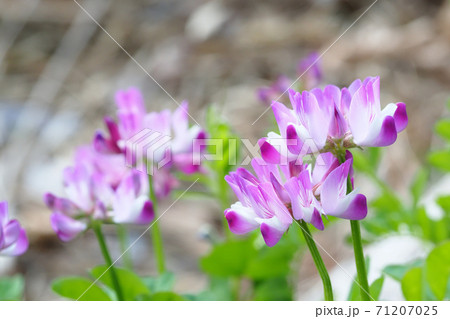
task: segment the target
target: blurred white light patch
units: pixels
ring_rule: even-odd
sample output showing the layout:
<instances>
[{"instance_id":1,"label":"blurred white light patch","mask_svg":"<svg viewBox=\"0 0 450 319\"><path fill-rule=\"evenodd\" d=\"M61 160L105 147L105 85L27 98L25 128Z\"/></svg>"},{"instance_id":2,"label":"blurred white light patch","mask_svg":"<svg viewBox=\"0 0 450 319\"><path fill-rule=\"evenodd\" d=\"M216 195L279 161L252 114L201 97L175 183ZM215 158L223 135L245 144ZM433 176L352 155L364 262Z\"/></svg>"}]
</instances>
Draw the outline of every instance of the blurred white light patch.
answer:
<instances>
[{"instance_id":1,"label":"blurred white light patch","mask_svg":"<svg viewBox=\"0 0 450 319\"><path fill-rule=\"evenodd\" d=\"M186 24L186 32L188 37L195 41L200 42L206 40L219 31L219 30L230 17L230 13L223 5L220 1L211 1L202 5L195 10L190 16Z\"/></svg>"}]
</instances>

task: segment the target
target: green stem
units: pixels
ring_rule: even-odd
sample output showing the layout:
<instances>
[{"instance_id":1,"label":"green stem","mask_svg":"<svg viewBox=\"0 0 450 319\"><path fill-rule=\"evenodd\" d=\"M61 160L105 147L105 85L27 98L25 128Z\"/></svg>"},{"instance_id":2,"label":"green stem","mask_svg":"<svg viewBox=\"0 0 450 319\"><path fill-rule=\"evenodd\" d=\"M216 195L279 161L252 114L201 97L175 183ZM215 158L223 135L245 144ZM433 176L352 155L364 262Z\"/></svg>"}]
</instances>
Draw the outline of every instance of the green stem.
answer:
<instances>
[{"instance_id":1,"label":"green stem","mask_svg":"<svg viewBox=\"0 0 450 319\"><path fill-rule=\"evenodd\" d=\"M364 301L371 301L370 290L368 282L367 273L366 267L361 236L360 223L358 220L350 220L351 229L352 235L352 239L354 251L355 261L360 289L361 299ZM353 191L353 187L350 174L347 179L347 194ZM345 162L345 154L341 154L338 158L341 164Z\"/></svg>"},{"instance_id":2,"label":"green stem","mask_svg":"<svg viewBox=\"0 0 450 319\"><path fill-rule=\"evenodd\" d=\"M152 225L151 232L152 239L155 257L159 274L163 274L165 271L165 262L164 251L161 232L157 220L158 216L157 215L158 203L154 189L153 181L153 177L150 173L148 176L149 184L149 195L152 202L154 212L155 216L155 220Z\"/></svg>"},{"instance_id":3,"label":"green stem","mask_svg":"<svg viewBox=\"0 0 450 319\"><path fill-rule=\"evenodd\" d=\"M117 295L117 297L119 301L123 301L124 300L120 284L110 255L101 229L101 223L95 222L93 224L93 229L96 235L101 251L111 276L111 280Z\"/></svg>"},{"instance_id":4,"label":"green stem","mask_svg":"<svg viewBox=\"0 0 450 319\"><path fill-rule=\"evenodd\" d=\"M128 234L127 230L124 225L117 224L117 232L119 240L120 248L123 254L123 262L126 268L130 269L131 271L133 268L133 264L132 259L129 252L127 251L128 245Z\"/></svg>"},{"instance_id":5,"label":"green stem","mask_svg":"<svg viewBox=\"0 0 450 319\"><path fill-rule=\"evenodd\" d=\"M332 287L328 272L323 261L307 225L307 223L303 221L295 221L299 224L308 247L310 251L315 264L323 283L324 291L324 297L325 301L333 301L333 294Z\"/></svg>"},{"instance_id":6,"label":"green stem","mask_svg":"<svg viewBox=\"0 0 450 319\"><path fill-rule=\"evenodd\" d=\"M352 238L354 250L355 260L360 288L361 297L363 301L371 301L372 299L370 293L365 262L361 237L360 224L358 220L351 220L350 222L351 226Z\"/></svg>"},{"instance_id":7,"label":"green stem","mask_svg":"<svg viewBox=\"0 0 450 319\"><path fill-rule=\"evenodd\" d=\"M224 177L222 177L220 181L219 188L219 192L218 196L220 201L222 212L223 213L229 206L228 186L226 182ZM224 232L227 239L229 239L233 236L229 228L228 222L227 221L223 214L222 215L222 219L221 217Z\"/></svg>"}]
</instances>

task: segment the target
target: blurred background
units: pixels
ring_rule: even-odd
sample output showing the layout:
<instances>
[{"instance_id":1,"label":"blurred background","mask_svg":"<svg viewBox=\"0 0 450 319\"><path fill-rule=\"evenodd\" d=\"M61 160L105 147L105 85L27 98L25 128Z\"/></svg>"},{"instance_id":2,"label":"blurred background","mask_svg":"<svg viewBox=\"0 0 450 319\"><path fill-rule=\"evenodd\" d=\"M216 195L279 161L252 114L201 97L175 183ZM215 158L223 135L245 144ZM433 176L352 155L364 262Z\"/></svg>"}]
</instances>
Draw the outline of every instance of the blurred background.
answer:
<instances>
[{"instance_id":1,"label":"blurred background","mask_svg":"<svg viewBox=\"0 0 450 319\"><path fill-rule=\"evenodd\" d=\"M9 201L10 209L26 228L30 238L30 251L15 260L0 258L0 275L23 273L26 277L26 300L51 300L56 298L50 289L50 281L58 276L84 274L86 269L102 262L94 236L91 232L67 244L61 243L50 229L49 212L41 200L46 191L62 194L62 169L70 164L76 146L90 142L96 129L102 128L104 115L115 116L114 91L136 85L144 92L148 110L175 109L178 105L147 75L145 69L176 101L189 100L191 115L203 125L205 108L214 103L239 135L255 142L272 126L271 111L252 124L267 107L256 98L256 88L271 84L281 73L295 79L297 61L313 51L325 52L321 61L325 83L347 85L357 78L380 75L383 106L392 101L406 102L410 120L408 128L384 154L380 175L400 194L404 194L415 170L424 159L426 151L440 144L432 135L434 122L443 115L450 90L450 2L441 0L379 0L360 18L373 1L339 0L301 1L176 0L146 1L80 0L79 4L102 26L103 30L73 0L0 0L0 199ZM207 253L211 245L200 236L205 229L219 227L222 214L217 203L181 200L160 220L167 251L168 266L177 276L176 289L181 292L197 292L206 286L207 278L199 271L198 258ZM317 240L343 265L352 258L352 251L340 240L348 234L348 223L333 225L329 232L318 235ZM320 290L311 260L305 256L299 267L298 299L320 299ZM156 272L145 236L132 250L140 274L150 275ZM410 240L401 251L410 257L421 252ZM370 186L362 178L358 183L370 195ZM386 259L392 251L374 247ZM330 268L340 268L327 256L326 261ZM131 234L136 238L144 229L136 227ZM110 237L110 244L117 253L119 245ZM348 282L349 278L341 273L336 279Z\"/></svg>"}]
</instances>

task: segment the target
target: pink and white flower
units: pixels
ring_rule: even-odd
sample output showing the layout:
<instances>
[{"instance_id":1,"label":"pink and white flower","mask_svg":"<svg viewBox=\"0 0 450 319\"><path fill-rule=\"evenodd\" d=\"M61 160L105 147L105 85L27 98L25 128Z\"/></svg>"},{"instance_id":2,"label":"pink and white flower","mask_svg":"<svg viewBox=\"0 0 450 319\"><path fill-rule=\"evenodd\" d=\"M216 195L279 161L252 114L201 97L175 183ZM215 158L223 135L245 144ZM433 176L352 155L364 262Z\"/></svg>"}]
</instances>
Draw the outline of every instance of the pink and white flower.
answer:
<instances>
[{"instance_id":1,"label":"pink and white flower","mask_svg":"<svg viewBox=\"0 0 450 319\"><path fill-rule=\"evenodd\" d=\"M269 164L260 159L256 158L252 160L252 166L257 176L255 176L243 167L227 176L226 180L239 200L224 212L231 231L236 234L244 234L259 227L267 245L272 246L276 244L294 220L302 220L311 224L319 230L324 230L323 217L328 215L346 219L356 220L363 219L367 214L367 204L365 196L359 193L356 189L347 194L347 178L352 179L352 160L351 155L348 151L346 161L342 164L330 153L321 154L314 167L306 164L299 165L291 162L286 165Z\"/></svg>"},{"instance_id":2,"label":"pink and white flower","mask_svg":"<svg viewBox=\"0 0 450 319\"><path fill-rule=\"evenodd\" d=\"M380 106L379 77L368 77L364 81L356 80L347 88L340 89L332 85L328 85L322 90L317 88L310 91L305 91L301 93L290 90L289 93L292 109L279 102L273 102L272 107L280 133L269 132L268 137L259 141L262 156L266 162L279 163L283 161L291 161L310 153L316 153L335 148L346 149L357 146L364 147L374 147L389 146L395 142L398 134L406 128L408 121L405 103L390 103L382 111Z\"/></svg>"}]
</instances>

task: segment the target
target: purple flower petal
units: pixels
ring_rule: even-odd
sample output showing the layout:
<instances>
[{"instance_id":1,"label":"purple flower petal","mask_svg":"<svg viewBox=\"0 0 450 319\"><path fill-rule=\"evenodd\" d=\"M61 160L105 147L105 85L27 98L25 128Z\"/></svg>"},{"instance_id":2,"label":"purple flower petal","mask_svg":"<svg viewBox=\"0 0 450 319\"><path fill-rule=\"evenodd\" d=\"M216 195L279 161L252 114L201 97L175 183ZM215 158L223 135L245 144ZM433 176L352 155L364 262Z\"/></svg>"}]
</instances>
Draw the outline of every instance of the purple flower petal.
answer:
<instances>
[{"instance_id":1,"label":"purple flower petal","mask_svg":"<svg viewBox=\"0 0 450 319\"><path fill-rule=\"evenodd\" d=\"M262 222L260 227L261 233L265 242L267 246L272 247L276 244L278 243L282 236L286 231L288 227L280 222L276 217L270 219L266 219Z\"/></svg>"},{"instance_id":2,"label":"purple flower petal","mask_svg":"<svg viewBox=\"0 0 450 319\"><path fill-rule=\"evenodd\" d=\"M314 207L314 211L312 215L311 222L312 225L319 230L323 231L324 229L324 225L320 212L315 208Z\"/></svg>"},{"instance_id":3,"label":"purple flower petal","mask_svg":"<svg viewBox=\"0 0 450 319\"><path fill-rule=\"evenodd\" d=\"M260 148L261 155L264 160L269 163L276 164L281 162L281 155L279 151L272 145L268 142L266 138L263 138L258 141Z\"/></svg>"},{"instance_id":4,"label":"purple flower petal","mask_svg":"<svg viewBox=\"0 0 450 319\"><path fill-rule=\"evenodd\" d=\"M66 242L71 240L75 238L76 236L87 228L87 225L83 222L71 218L63 214L59 213L53 213L50 218L52 228L60 239L61 240Z\"/></svg>"},{"instance_id":5,"label":"purple flower petal","mask_svg":"<svg viewBox=\"0 0 450 319\"><path fill-rule=\"evenodd\" d=\"M8 203L5 201L1 202L0 203L0 227L5 224L8 219Z\"/></svg>"},{"instance_id":6,"label":"purple flower petal","mask_svg":"<svg viewBox=\"0 0 450 319\"><path fill-rule=\"evenodd\" d=\"M393 116L394 117L397 133L398 133L404 130L407 126L408 122L408 118L406 110L406 106L404 103L400 102L396 104L397 108Z\"/></svg>"},{"instance_id":7,"label":"purple flower petal","mask_svg":"<svg viewBox=\"0 0 450 319\"><path fill-rule=\"evenodd\" d=\"M361 146L365 146L380 147L392 145L396 141L397 137L397 131L394 118L390 116L386 116L383 120L381 126L377 125L380 120L378 120L369 127L369 131L367 137L362 141L356 144Z\"/></svg>"},{"instance_id":8,"label":"purple flower petal","mask_svg":"<svg viewBox=\"0 0 450 319\"><path fill-rule=\"evenodd\" d=\"M22 228L20 228L19 233L15 242L13 243L8 247L7 248L0 251L0 255L13 256L17 256L22 254L28 249L29 243L25 230Z\"/></svg>"},{"instance_id":9,"label":"purple flower petal","mask_svg":"<svg viewBox=\"0 0 450 319\"><path fill-rule=\"evenodd\" d=\"M258 228L259 224L256 220L257 215L255 213L250 207L243 206L240 202L236 202L235 204L231 205L231 208L224 211L224 213L228 223L230 230L235 234L240 235L245 234L257 228Z\"/></svg>"}]
</instances>

